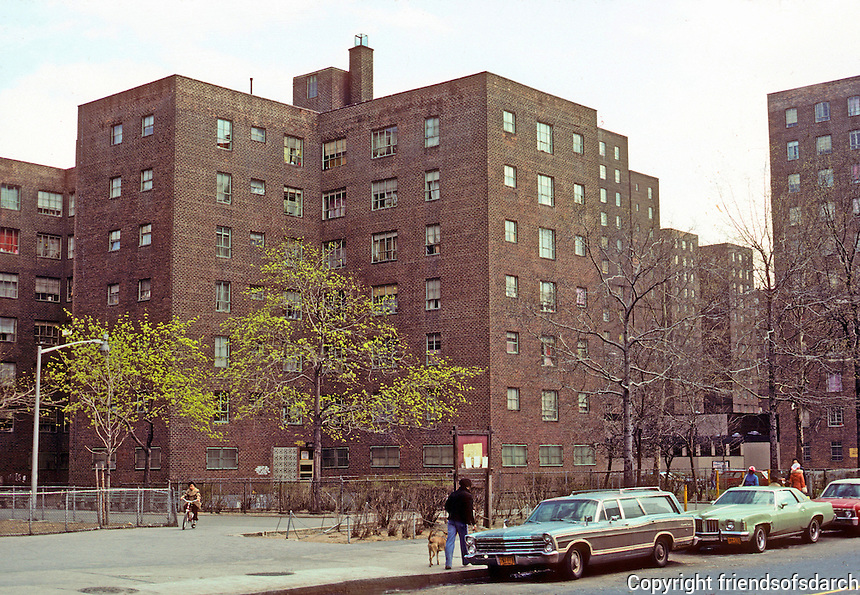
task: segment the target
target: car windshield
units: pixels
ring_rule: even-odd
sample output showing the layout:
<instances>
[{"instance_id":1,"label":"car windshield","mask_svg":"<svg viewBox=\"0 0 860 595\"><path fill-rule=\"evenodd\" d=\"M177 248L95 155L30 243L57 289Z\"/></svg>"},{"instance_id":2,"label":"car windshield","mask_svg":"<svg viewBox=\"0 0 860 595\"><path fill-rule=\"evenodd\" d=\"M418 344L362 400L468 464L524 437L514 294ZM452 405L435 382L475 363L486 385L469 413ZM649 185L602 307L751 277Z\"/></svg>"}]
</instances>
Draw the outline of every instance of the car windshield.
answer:
<instances>
[{"instance_id":1,"label":"car windshield","mask_svg":"<svg viewBox=\"0 0 860 595\"><path fill-rule=\"evenodd\" d=\"M773 492L769 492L753 490L728 490L713 504L718 505L742 504L761 505L774 506L774 496Z\"/></svg>"},{"instance_id":2,"label":"car windshield","mask_svg":"<svg viewBox=\"0 0 860 595\"><path fill-rule=\"evenodd\" d=\"M847 483L831 483L821 495L821 497L832 498L860 498L860 485Z\"/></svg>"},{"instance_id":3,"label":"car windshield","mask_svg":"<svg viewBox=\"0 0 860 595\"><path fill-rule=\"evenodd\" d=\"M530 523L557 521L580 522L594 519L597 511L597 504L596 500L582 499L570 500L548 501L540 503L525 522Z\"/></svg>"}]
</instances>

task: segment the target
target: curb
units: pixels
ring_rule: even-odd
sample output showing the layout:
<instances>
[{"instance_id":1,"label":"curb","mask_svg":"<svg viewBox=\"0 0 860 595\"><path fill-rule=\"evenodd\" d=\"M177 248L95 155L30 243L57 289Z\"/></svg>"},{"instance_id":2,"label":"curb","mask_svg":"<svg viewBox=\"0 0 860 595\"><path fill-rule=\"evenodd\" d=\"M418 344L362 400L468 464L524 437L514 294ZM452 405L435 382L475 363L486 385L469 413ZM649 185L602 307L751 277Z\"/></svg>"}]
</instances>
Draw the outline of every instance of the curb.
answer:
<instances>
[{"instance_id":1,"label":"curb","mask_svg":"<svg viewBox=\"0 0 860 595\"><path fill-rule=\"evenodd\" d=\"M485 567L478 568L443 571L437 574L423 574L355 580L337 583L316 585L279 590L267 591L247 595L330 595L334 593L341 595L374 595L381 594L394 590L416 590L436 586L477 582L488 577L488 573Z\"/></svg>"}]
</instances>

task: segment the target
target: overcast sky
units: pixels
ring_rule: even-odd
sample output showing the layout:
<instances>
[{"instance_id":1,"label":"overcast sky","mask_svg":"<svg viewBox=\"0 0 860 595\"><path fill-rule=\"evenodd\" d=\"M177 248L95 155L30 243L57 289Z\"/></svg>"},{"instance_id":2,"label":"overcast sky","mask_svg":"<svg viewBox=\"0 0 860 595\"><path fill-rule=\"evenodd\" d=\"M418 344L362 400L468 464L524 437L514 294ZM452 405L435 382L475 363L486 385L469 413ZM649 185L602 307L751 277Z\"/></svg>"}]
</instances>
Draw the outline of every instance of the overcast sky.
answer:
<instances>
[{"instance_id":1,"label":"overcast sky","mask_svg":"<svg viewBox=\"0 0 860 595\"><path fill-rule=\"evenodd\" d=\"M699 233L703 244L732 240L728 227L719 224L721 201L763 197L767 184L767 93L860 74L859 0L713 0L486 0L211 0L87 1L0 0L0 156L66 168L74 165L77 105L176 73L246 92L253 76L255 94L290 104L293 76L332 66L348 70L348 52L355 34L365 33L374 51L375 97L487 71L598 110L598 125L629 137L630 168L660 178L663 226Z\"/></svg>"}]
</instances>

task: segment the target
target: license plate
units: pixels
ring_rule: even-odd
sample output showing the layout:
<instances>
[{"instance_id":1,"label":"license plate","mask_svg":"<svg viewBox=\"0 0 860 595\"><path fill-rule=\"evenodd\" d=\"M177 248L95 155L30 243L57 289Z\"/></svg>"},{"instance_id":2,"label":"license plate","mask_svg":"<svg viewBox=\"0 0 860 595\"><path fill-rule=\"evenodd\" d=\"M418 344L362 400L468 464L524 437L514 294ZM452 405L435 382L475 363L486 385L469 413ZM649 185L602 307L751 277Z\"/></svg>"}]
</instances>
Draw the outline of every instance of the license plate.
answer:
<instances>
[{"instance_id":1,"label":"license plate","mask_svg":"<svg viewBox=\"0 0 860 595\"><path fill-rule=\"evenodd\" d=\"M727 540L728 544L733 545L740 545L742 542L740 538L736 537L728 537Z\"/></svg>"},{"instance_id":2,"label":"license plate","mask_svg":"<svg viewBox=\"0 0 860 595\"><path fill-rule=\"evenodd\" d=\"M501 566L511 566L515 565L515 556L498 556L498 564Z\"/></svg>"}]
</instances>

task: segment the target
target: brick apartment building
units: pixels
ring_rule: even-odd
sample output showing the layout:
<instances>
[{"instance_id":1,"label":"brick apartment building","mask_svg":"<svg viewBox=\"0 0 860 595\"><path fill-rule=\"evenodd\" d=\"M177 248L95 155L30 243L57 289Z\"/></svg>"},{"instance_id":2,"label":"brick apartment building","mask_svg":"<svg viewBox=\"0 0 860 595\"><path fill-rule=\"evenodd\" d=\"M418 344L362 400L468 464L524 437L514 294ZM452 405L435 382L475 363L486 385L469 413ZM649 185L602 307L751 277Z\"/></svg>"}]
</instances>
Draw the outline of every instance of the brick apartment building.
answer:
<instances>
[{"instance_id":1,"label":"brick apartment building","mask_svg":"<svg viewBox=\"0 0 860 595\"><path fill-rule=\"evenodd\" d=\"M15 319L18 332L4 361L32 362L36 321L63 322L62 308L109 321L126 312L156 320L199 317L195 332L203 337L217 366L229 353L219 324L253 306L244 292L255 280L263 249L288 237L339 248L343 266L367 285L375 298L396 300L395 324L417 351L439 352L456 363L486 369L454 423L464 432L493 429L490 466L526 470L603 470L604 407L586 380L574 387L554 373L552 346L518 317L519 304L574 303L596 292L602 276L585 249L585 229L600 246L605 270L630 235L660 230L659 181L629 169L626 137L597 127L597 111L486 72L381 98L373 98L373 51L363 40L350 50L349 71L331 68L295 77L292 106L175 75L79 106L77 165L70 172L0 159L0 184L20 190L20 210L1 208L2 226L20 232L20 254L8 253L0 246L0 270L20 275L23 297L36 278L60 280L59 299L0 301L0 322ZM252 477L259 466L271 467L274 477L295 478L311 437L310 427L257 419L230 420L228 414L221 442L192 433L179 419L156 429L153 480ZM324 474L445 473L452 467L451 426L395 436L364 435L349 442L324 441ZM68 432L68 480L75 485L91 483L94 437L77 420ZM133 444L125 443L117 454L114 484L141 482L143 464ZM60 258L38 255L36 241L44 232L61 239ZM14 431L0 432L0 446L15 437L23 445L31 436L16 420ZM695 235L677 233L690 253L688 269L692 281ZM672 302L676 308L695 298L678 293Z\"/></svg>"},{"instance_id":2,"label":"brick apartment building","mask_svg":"<svg viewBox=\"0 0 860 595\"><path fill-rule=\"evenodd\" d=\"M789 281L792 289L790 300L799 301L809 299L828 306L830 315L839 311L839 302L849 303L858 291L850 282L855 273L860 205L860 76L768 94L772 219L778 272ZM807 388L800 403L783 407L781 428L783 465L794 457L799 441L804 465L818 467L860 467L857 456L860 437L854 387L856 374L850 353L833 344L819 367L809 374ZM818 336L808 322L801 321L796 346L811 345ZM820 318L820 327L833 337L840 336L838 326L828 326L833 317ZM802 368L796 367L795 379L800 377Z\"/></svg>"}]
</instances>

